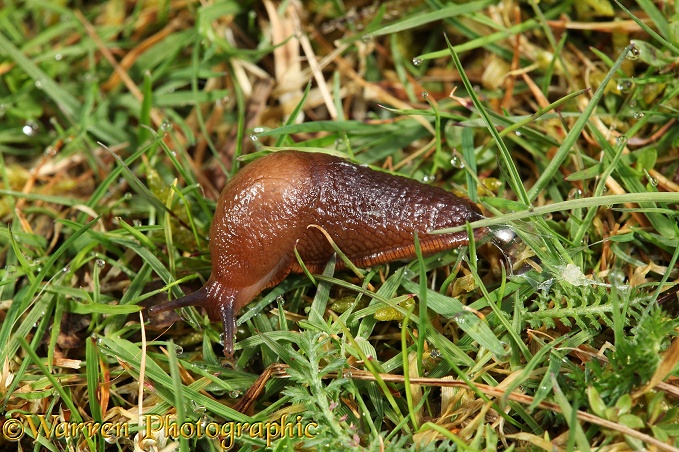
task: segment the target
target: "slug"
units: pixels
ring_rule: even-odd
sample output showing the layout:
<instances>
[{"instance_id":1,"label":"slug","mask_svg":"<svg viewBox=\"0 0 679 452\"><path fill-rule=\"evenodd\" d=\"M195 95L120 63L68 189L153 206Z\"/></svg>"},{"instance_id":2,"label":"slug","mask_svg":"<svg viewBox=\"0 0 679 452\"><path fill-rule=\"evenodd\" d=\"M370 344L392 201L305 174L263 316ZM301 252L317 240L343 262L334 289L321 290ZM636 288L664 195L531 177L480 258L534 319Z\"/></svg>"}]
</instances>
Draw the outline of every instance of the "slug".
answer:
<instances>
[{"instance_id":1,"label":"slug","mask_svg":"<svg viewBox=\"0 0 679 452\"><path fill-rule=\"evenodd\" d=\"M278 284L290 273L303 272L294 254L295 247L310 272L320 274L334 251L325 236L314 225L322 227L355 265L365 267L415 257L414 236L417 231L422 252L426 255L467 244L468 238L466 232L432 235L428 231L457 226L483 218L475 205L438 187L423 184L415 180L369 169L326 154L294 151L284 151L267 155L247 165L228 182L220 195L210 230L211 276L201 289L184 297L149 308L151 315L185 306L203 306L212 321L222 321L224 330L224 355L232 357L234 349L235 315L263 289Z\"/></svg>"}]
</instances>

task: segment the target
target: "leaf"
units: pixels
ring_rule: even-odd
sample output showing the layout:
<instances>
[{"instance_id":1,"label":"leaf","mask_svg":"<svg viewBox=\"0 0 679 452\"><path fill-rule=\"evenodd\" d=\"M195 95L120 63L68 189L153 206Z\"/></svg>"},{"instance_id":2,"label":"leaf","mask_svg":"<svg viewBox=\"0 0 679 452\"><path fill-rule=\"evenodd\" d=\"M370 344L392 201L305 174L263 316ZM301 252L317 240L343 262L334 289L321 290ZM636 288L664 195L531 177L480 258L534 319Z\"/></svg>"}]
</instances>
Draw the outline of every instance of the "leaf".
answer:
<instances>
[{"instance_id":1,"label":"leaf","mask_svg":"<svg viewBox=\"0 0 679 452\"><path fill-rule=\"evenodd\" d=\"M569 181L578 181L593 178L601 174L603 168L602 164L598 163L590 167L570 174L563 179Z\"/></svg>"},{"instance_id":2,"label":"leaf","mask_svg":"<svg viewBox=\"0 0 679 452\"><path fill-rule=\"evenodd\" d=\"M459 327L473 338L481 346L489 350L498 357L506 355L507 351L501 342L495 335L490 328L487 323L482 320L475 314L467 309L458 299L445 296L427 288L427 298L428 308L446 317L455 319ZM419 292L419 286L411 281L403 281L402 285L408 291L415 293Z\"/></svg>"}]
</instances>

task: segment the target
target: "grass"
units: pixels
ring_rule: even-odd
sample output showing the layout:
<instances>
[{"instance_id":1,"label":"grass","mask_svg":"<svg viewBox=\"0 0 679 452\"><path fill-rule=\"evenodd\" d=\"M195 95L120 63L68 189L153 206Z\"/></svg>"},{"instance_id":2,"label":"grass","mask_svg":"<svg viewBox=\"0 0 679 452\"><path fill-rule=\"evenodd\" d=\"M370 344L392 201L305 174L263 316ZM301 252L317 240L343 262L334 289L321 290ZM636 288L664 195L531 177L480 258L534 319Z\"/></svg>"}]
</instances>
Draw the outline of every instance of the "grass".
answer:
<instances>
[{"instance_id":1,"label":"grass","mask_svg":"<svg viewBox=\"0 0 679 452\"><path fill-rule=\"evenodd\" d=\"M407 1L342 3L134 2L112 0L75 10L60 2L8 2L0 11L0 395L1 448L124 450L178 443L182 450L316 449L320 450L679 449L677 282L679 278L679 87L675 67L679 58L679 6L674 2L582 0L571 2L471 2ZM483 207L486 219L457 229L488 226L493 240L409 262L336 273L333 259L321 275L292 275L241 311L234 361L221 356L220 327L196 309L150 319L144 309L197 288L209 275L208 231L219 190L242 165L268 151L296 149L332 153L462 193Z\"/></svg>"}]
</instances>

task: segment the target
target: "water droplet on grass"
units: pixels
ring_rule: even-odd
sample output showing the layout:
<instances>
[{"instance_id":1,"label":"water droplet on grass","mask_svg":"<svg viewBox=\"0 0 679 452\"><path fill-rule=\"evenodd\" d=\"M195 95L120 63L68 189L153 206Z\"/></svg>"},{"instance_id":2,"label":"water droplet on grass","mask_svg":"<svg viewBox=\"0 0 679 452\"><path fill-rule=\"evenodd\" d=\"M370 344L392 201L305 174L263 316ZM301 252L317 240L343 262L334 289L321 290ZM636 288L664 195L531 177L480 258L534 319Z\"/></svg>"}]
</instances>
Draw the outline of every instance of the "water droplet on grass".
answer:
<instances>
[{"instance_id":1,"label":"water droplet on grass","mask_svg":"<svg viewBox=\"0 0 679 452\"><path fill-rule=\"evenodd\" d=\"M173 127L171 122L168 120L163 120L160 126L160 128L163 132L167 132L171 130L172 130Z\"/></svg>"},{"instance_id":2,"label":"water droplet on grass","mask_svg":"<svg viewBox=\"0 0 679 452\"><path fill-rule=\"evenodd\" d=\"M463 169L465 166L464 162L457 154L453 154L451 158L450 162L452 166L459 169Z\"/></svg>"},{"instance_id":3,"label":"water droplet on grass","mask_svg":"<svg viewBox=\"0 0 679 452\"><path fill-rule=\"evenodd\" d=\"M568 197L569 200L575 199L579 199L582 198L583 194L582 190L575 188L574 188L569 192Z\"/></svg>"},{"instance_id":4,"label":"water droplet on grass","mask_svg":"<svg viewBox=\"0 0 679 452\"><path fill-rule=\"evenodd\" d=\"M633 88L634 84L635 83L631 80L619 80L616 86L618 90L622 93L624 93L628 92Z\"/></svg>"},{"instance_id":5,"label":"water droplet on grass","mask_svg":"<svg viewBox=\"0 0 679 452\"><path fill-rule=\"evenodd\" d=\"M624 285L625 278L625 274L621 271L616 269L614 269L609 272L608 277L609 283L613 286L619 288Z\"/></svg>"},{"instance_id":6,"label":"water droplet on grass","mask_svg":"<svg viewBox=\"0 0 679 452\"><path fill-rule=\"evenodd\" d=\"M639 47L636 43L632 42L631 43L631 47L626 56L627 60L637 60L640 56L641 51Z\"/></svg>"},{"instance_id":7,"label":"water droplet on grass","mask_svg":"<svg viewBox=\"0 0 679 452\"><path fill-rule=\"evenodd\" d=\"M32 120L28 120L25 124L22 129L23 133L28 136L34 136L38 131L39 127L38 123Z\"/></svg>"}]
</instances>

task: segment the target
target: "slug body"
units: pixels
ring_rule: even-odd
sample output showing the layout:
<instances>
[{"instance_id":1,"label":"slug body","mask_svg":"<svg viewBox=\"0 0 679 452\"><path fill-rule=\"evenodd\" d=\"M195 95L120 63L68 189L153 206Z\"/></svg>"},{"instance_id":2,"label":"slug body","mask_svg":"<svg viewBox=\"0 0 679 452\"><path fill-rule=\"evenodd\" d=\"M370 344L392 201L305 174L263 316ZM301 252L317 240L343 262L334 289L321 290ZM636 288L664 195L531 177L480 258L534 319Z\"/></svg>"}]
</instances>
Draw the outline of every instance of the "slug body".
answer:
<instances>
[{"instance_id":1,"label":"slug body","mask_svg":"<svg viewBox=\"0 0 679 452\"><path fill-rule=\"evenodd\" d=\"M457 226L482 218L476 207L467 201L437 187L425 185L414 180L369 169L326 154L286 151L268 155L249 164L228 182L219 198L210 232L210 248L212 260L212 272L208 281L200 290L184 297L151 308L152 314L186 306L203 306L211 319L223 321L225 356L232 356L236 314L264 288L279 284L289 273L302 272L294 253L295 247L308 269L313 273L320 273L334 251L327 239L315 225L322 227L355 265L364 267L415 257L414 236L417 231L422 251L425 255L467 244L467 233L429 235L428 231Z\"/></svg>"}]
</instances>

